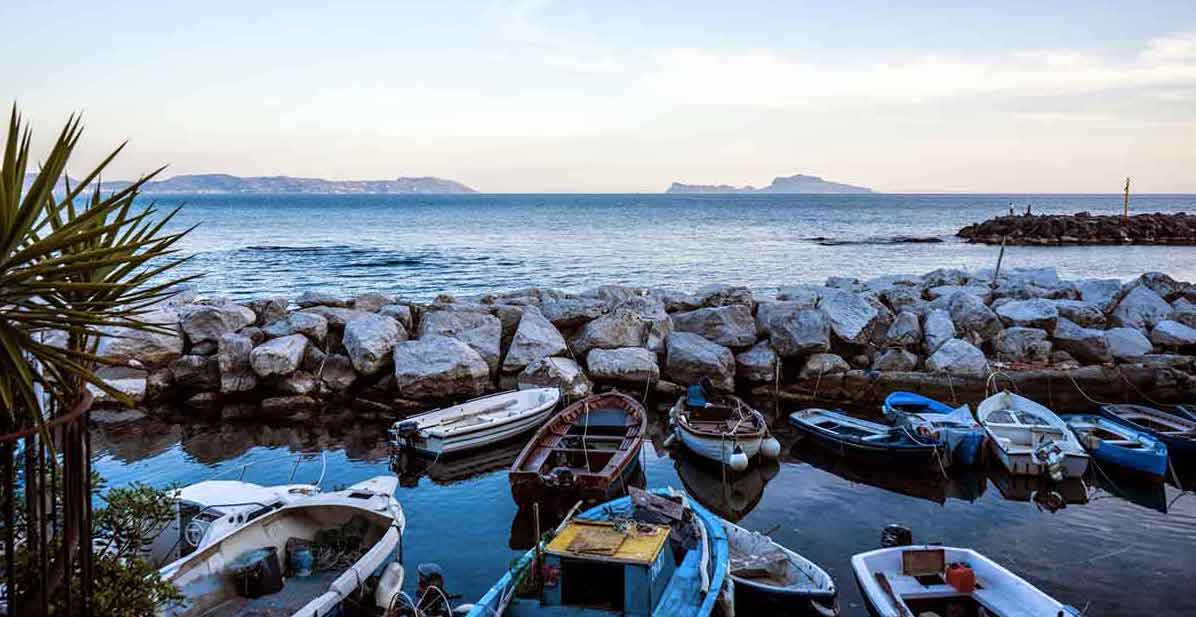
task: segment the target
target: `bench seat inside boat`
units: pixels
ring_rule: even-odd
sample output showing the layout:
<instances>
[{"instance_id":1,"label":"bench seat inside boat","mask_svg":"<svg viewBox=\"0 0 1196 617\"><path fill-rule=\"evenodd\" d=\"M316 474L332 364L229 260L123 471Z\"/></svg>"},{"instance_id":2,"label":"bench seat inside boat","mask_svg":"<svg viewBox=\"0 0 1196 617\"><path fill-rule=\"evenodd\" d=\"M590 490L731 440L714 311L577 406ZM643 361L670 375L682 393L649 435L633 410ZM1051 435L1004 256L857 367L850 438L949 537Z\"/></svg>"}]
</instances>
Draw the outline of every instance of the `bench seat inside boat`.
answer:
<instances>
[{"instance_id":1,"label":"bench seat inside boat","mask_svg":"<svg viewBox=\"0 0 1196 617\"><path fill-rule=\"evenodd\" d=\"M999 596L981 579L977 578L975 591L970 594L963 594L945 582L930 584L925 584L919 577L890 573L886 573L886 577L895 595L903 599L917 599L962 597L969 596L990 609L990 611L1003 617L1040 617L1007 602L1002 602Z\"/></svg>"}]
</instances>

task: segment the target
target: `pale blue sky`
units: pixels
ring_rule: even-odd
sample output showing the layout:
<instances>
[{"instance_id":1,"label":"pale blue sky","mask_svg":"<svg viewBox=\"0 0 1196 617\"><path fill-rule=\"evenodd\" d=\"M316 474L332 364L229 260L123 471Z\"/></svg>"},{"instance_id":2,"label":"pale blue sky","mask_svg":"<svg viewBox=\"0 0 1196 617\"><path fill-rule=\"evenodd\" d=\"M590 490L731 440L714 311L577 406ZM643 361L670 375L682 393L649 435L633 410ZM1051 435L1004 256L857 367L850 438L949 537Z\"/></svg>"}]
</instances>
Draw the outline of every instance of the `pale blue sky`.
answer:
<instances>
[{"instance_id":1,"label":"pale blue sky","mask_svg":"<svg viewBox=\"0 0 1196 617\"><path fill-rule=\"evenodd\" d=\"M71 111L82 110L88 127L81 153L89 160L124 138L132 142L113 172L127 177L169 162L169 174L215 172L356 178L431 175L453 178L486 191L660 191L671 181L766 184L773 176L802 172L890 191L1114 192L1128 173L1140 191L1196 193L1196 3L961 3L955 7L929 3L674 2L518 2L70 2L7 0L0 4L0 64L6 76L0 99L17 100L45 143Z\"/></svg>"}]
</instances>

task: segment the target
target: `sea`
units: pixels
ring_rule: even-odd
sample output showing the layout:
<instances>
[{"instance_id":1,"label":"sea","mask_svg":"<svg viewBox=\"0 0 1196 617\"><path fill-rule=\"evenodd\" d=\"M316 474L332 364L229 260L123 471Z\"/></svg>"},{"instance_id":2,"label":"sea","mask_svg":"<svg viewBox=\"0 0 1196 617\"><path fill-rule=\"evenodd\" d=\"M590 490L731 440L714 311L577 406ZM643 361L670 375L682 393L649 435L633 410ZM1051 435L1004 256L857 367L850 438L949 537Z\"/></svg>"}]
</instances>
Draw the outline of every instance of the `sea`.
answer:
<instances>
[{"instance_id":1,"label":"sea","mask_svg":"<svg viewBox=\"0 0 1196 617\"><path fill-rule=\"evenodd\" d=\"M1000 248L963 243L953 236L960 227L1010 211L1120 213L1121 195L625 195L200 195L156 197L160 208L182 206L169 228L194 228L179 245L183 274L195 274L203 295L236 299L324 290L344 296L378 290L418 301L446 292L460 296L535 285L576 291L602 284L634 284L689 290L715 282L747 285L763 294L784 285L844 276L864 278L891 273L921 273L942 267L993 268ZM649 399L651 439L639 458L646 486L680 489L722 516L770 536L825 567L836 581L843 616L867 614L850 569L850 555L878 547L884 525L910 526L916 540L974 547L1055 597L1095 616L1196 614L1196 598L1186 586L1196 562L1196 472L1158 484L1095 467L1086 478L1055 486L994 471L944 471L937 466L899 466L840 457L798 437L786 422L788 408L759 401L783 447L781 460L729 477L690 456L663 448L667 402ZM515 508L505 472L523 444L519 440L469 456L435 462L391 453L386 444L386 425L349 423L323 427L217 422L170 424L150 420L129 427L101 427L93 437L97 470L113 487L138 482L164 487L224 474L264 483L317 479L325 456L323 487L330 490L381 474L399 474L398 497L409 519L402 550L411 592L417 563L437 562L445 570L449 591L465 601L480 597L534 541L532 513ZM1181 280L1196 280L1196 247L1135 246L1050 248L1010 246L1002 267L1054 267L1065 277L1131 278L1144 271L1161 271ZM1196 212L1195 195L1144 195L1131 197L1132 212ZM280 461L298 455L310 457L298 469Z\"/></svg>"},{"instance_id":2,"label":"sea","mask_svg":"<svg viewBox=\"0 0 1196 617\"><path fill-rule=\"evenodd\" d=\"M795 283L820 283L830 276L867 278L881 274L918 274L944 267L974 269L995 267L1000 247L964 243L954 236L961 227L1015 210L1019 212L1116 214L1122 211L1122 195L983 195L961 194L905 195L678 195L656 194L548 195L175 195L155 197L162 210L182 206L169 226L176 231L195 226L177 248L191 258L179 272L203 275L197 283L204 294L240 299L271 294L294 295L313 288L348 296L361 291L380 291L411 299L427 299L441 293L464 295L535 285L576 291L602 284L646 285L688 291L713 282L742 285L764 292ZM1131 278L1145 271L1162 271L1182 280L1196 280L1196 247L1152 246L1098 246L1090 247L1007 247L1002 268L1056 266L1061 276ZM1131 212L1196 212L1196 195L1131 195Z\"/></svg>"}]
</instances>

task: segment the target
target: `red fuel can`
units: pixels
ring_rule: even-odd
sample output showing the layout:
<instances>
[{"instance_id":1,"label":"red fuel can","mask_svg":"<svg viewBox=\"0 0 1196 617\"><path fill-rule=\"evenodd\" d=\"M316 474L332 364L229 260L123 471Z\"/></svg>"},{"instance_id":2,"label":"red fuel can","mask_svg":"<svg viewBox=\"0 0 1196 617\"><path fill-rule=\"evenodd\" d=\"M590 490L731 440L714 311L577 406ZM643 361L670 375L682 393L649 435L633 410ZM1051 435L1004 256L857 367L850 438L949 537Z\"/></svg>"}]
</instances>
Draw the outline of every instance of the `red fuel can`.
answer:
<instances>
[{"instance_id":1,"label":"red fuel can","mask_svg":"<svg viewBox=\"0 0 1196 617\"><path fill-rule=\"evenodd\" d=\"M975 589L975 572L968 566L961 563L953 563L948 566L946 570L945 576L947 583L961 593L972 593Z\"/></svg>"}]
</instances>

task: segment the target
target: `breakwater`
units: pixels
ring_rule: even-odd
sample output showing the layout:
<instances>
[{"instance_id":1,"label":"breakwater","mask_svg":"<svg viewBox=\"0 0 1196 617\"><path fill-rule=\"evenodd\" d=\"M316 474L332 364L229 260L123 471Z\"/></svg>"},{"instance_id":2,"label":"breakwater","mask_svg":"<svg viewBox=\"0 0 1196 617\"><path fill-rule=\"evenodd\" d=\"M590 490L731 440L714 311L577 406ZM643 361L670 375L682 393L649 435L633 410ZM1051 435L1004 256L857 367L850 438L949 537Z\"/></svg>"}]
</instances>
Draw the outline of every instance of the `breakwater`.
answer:
<instances>
[{"instance_id":1,"label":"breakwater","mask_svg":"<svg viewBox=\"0 0 1196 617\"><path fill-rule=\"evenodd\" d=\"M1108 245L1127 244L1150 245L1196 245L1196 216L1183 213L1147 213L1125 217L1117 215L1093 215L1087 211L1071 215L1052 214L1042 215L1027 214L1002 216L964 227L956 235L973 243L1047 246L1058 245Z\"/></svg>"},{"instance_id":2,"label":"breakwater","mask_svg":"<svg viewBox=\"0 0 1196 617\"><path fill-rule=\"evenodd\" d=\"M97 350L109 364L100 376L139 405L136 411L120 411L112 398L96 390L98 418L128 418L138 413L227 420L268 419L307 423L393 419L415 410L517 386L556 386L572 399L606 386L671 395L705 375L719 388L797 400L875 402L894 389L916 390L948 400L973 401L990 380L1044 401L1078 405L1096 400L1196 401L1196 286L1151 272L1127 281L1112 279L1063 280L1051 267L993 272L941 269L919 275L886 275L867 280L833 277L821 285L782 286L777 293L759 297L746 287L716 284L690 292L606 284L576 294L538 287L456 298L444 294L429 302L412 302L377 292L346 298L316 292L238 302L199 299L188 289L144 316L162 331L109 330Z\"/></svg>"}]
</instances>

